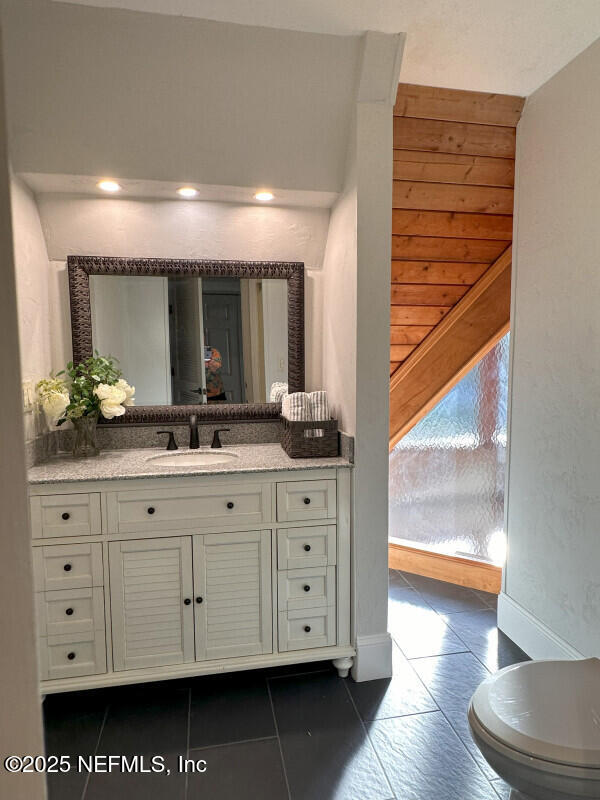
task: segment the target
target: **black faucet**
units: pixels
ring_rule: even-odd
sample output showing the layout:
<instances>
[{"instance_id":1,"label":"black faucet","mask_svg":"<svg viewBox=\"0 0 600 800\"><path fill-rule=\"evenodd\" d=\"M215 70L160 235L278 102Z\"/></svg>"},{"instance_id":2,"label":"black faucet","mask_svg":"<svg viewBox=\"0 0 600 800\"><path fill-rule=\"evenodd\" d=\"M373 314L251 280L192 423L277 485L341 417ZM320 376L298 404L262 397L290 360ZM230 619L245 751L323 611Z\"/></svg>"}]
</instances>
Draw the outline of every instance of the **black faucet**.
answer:
<instances>
[{"instance_id":1,"label":"black faucet","mask_svg":"<svg viewBox=\"0 0 600 800\"><path fill-rule=\"evenodd\" d=\"M156 435L164 434L168 434L169 438L166 450L177 450L178 446L176 443L173 431L159 431Z\"/></svg>"},{"instance_id":2,"label":"black faucet","mask_svg":"<svg viewBox=\"0 0 600 800\"><path fill-rule=\"evenodd\" d=\"M219 435L222 432L229 432L231 429L215 429L211 446L212 449L217 449L222 448L222 446Z\"/></svg>"},{"instance_id":3,"label":"black faucet","mask_svg":"<svg viewBox=\"0 0 600 800\"><path fill-rule=\"evenodd\" d=\"M197 417L195 414L191 414L189 421L190 434L189 449L199 449L199 441L197 421Z\"/></svg>"}]
</instances>

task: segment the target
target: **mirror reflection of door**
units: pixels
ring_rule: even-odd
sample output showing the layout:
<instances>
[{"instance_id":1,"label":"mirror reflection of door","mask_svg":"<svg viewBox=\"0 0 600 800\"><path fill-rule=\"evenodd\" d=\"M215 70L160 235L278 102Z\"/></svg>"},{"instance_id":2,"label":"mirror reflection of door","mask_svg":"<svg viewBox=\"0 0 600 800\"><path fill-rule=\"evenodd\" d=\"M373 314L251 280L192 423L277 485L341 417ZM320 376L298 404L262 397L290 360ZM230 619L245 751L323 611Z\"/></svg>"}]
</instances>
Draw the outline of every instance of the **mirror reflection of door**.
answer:
<instances>
[{"instance_id":1,"label":"mirror reflection of door","mask_svg":"<svg viewBox=\"0 0 600 800\"><path fill-rule=\"evenodd\" d=\"M206 375L204 367L204 332L202 316L202 279L194 278L170 278L168 282L169 288L169 334L171 359L172 401L175 405L199 404L206 403Z\"/></svg>"},{"instance_id":2,"label":"mirror reflection of door","mask_svg":"<svg viewBox=\"0 0 600 800\"><path fill-rule=\"evenodd\" d=\"M214 402L243 403L246 399L245 394L242 337L240 283L239 279L208 279L203 280L202 292L203 296L204 342L207 351L206 374L207 399L209 403Z\"/></svg>"}]
</instances>

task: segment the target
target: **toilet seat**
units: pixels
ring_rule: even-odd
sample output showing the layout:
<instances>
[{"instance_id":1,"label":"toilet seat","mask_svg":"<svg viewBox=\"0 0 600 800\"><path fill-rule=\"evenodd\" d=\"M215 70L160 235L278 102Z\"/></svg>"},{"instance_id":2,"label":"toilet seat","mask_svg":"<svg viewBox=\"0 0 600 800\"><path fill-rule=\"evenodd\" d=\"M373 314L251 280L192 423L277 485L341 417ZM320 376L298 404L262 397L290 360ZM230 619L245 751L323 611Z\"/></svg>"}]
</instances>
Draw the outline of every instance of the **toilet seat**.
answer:
<instances>
[{"instance_id":1,"label":"toilet seat","mask_svg":"<svg viewBox=\"0 0 600 800\"><path fill-rule=\"evenodd\" d=\"M577 768L600 769L600 659L587 659L578 661L537 661L521 663L504 669L484 681L474 694L471 704L471 712L479 724L495 740L511 750L537 760Z\"/></svg>"}]
</instances>

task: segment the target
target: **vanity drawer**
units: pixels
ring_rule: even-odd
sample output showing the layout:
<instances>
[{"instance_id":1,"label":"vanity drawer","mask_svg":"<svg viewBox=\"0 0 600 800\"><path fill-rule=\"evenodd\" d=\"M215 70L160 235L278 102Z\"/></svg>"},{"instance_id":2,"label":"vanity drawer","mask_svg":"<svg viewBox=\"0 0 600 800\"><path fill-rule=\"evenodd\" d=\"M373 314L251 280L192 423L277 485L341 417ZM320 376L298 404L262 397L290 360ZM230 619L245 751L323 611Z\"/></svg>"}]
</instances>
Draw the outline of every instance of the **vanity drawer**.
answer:
<instances>
[{"instance_id":1,"label":"vanity drawer","mask_svg":"<svg viewBox=\"0 0 600 800\"><path fill-rule=\"evenodd\" d=\"M277 546L278 570L285 570L299 568L336 565L336 525L330 525L309 527L284 529L277 530Z\"/></svg>"},{"instance_id":2,"label":"vanity drawer","mask_svg":"<svg viewBox=\"0 0 600 800\"><path fill-rule=\"evenodd\" d=\"M30 497L32 537L37 538L91 535L97 535L101 533L100 494L78 494L43 496Z\"/></svg>"},{"instance_id":3,"label":"vanity drawer","mask_svg":"<svg viewBox=\"0 0 600 800\"><path fill-rule=\"evenodd\" d=\"M329 606L335 604L335 567L315 567L311 568L290 570L278 573L278 611L288 611L294 609L304 609Z\"/></svg>"},{"instance_id":4,"label":"vanity drawer","mask_svg":"<svg viewBox=\"0 0 600 800\"><path fill-rule=\"evenodd\" d=\"M52 545L33 547L34 582L36 591L45 591L84 588L103 585L103 575L102 546L99 542L91 544L63 545Z\"/></svg>"},{"instance_id":5,"label":"vanity drawer","mask_svg":"<svg viewBox=\"0 0 600 800\"><path fill-rule=\"evenodd\" d=\"M106 673L106 645L104 631L93 631L89 633L69 634L39 638L40 669L42 680L76 677Z\"/></svg>"},{"instance_id":6,"label":"vanity drawer","mask_svg":"<svg viewBox=\"0 0 600 800\"><path fill-rule=\"evenodd\" d=\"M70 634L91 633L98 630L103 630L105 626L104 601L104 593L102 587L87 588L45 592L41 592L36 595L38 627L39 635L43 637Z\"/></svg>"},{"instance_id":7,"label":"vanity drawer","mask_svg":"<svg viewBox=\"0 0 600 800\"><path fill-rule=\"evenodd\" d=\"M335 605L304 610L291 610L287 612L279 612L278 627L278 646L279 652L294 650L308 649L336 645L336 620Z\"/></svg>"},{"instance_id":8,"label":"vanity drawer","mask_svg":"<svg viewBox=\"0 0 600 800\"><path fill-rule=\"evenodd\" d=\"M141 533L156 530L175 530L205 528L220 526L261 524L271 521L272 492L270 484L248 483L250 484L218 485L202 487L116 492L108 495L108 524L110 533Z\"/></svg>"},{"instance_id":9,"label":"vanity drawer","mask_svg":"<svg viewBox=\"0 0 600 800\"><path fill-rule=\"evenodd\" d=\"M300 481L281 483L277 484L277 521L298 521L316 519L331 519L336 517L336 480L320 480L318 481Z\"/></svg>"}]
</instances>

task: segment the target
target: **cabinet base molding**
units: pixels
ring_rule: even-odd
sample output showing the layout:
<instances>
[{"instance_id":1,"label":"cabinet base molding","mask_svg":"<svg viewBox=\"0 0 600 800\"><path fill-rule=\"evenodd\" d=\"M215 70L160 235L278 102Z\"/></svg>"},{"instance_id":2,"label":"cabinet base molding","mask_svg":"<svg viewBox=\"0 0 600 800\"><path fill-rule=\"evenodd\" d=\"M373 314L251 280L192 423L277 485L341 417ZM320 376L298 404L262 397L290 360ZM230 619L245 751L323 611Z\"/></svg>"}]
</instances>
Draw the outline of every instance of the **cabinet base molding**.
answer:
<instances>
[{"instance_id":1,"label":"cabinet base molding","mask_svg":"<svg viewBox=\"0 0 600 800\"><path fill-rule=\"evenodd\" d=\"M358 682L392 677L392 639L388 632L382 634L358 636L356 640L356 656L352 670L352 677Z\"/></svg>"},{"instance_id":2,"label":"cabinet base molding","mask_svg":"<svg viewBox=\"0 0 600 800\"><path fill-rule=\"evenodd\" d=\"M61 679L42 682L40 688L42 696L58 692L82 690L184 678L246 670L307 663L308 662L347 659L351 662L356 652L352 647L337 647L334 646L303 651L295 651L288 653L282 653L181 664L165 667L142 669L133 669L77 678Z\"/></svg>"}]
</instances>

